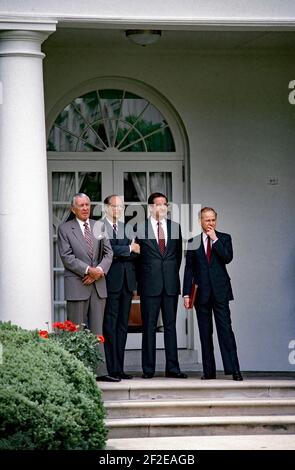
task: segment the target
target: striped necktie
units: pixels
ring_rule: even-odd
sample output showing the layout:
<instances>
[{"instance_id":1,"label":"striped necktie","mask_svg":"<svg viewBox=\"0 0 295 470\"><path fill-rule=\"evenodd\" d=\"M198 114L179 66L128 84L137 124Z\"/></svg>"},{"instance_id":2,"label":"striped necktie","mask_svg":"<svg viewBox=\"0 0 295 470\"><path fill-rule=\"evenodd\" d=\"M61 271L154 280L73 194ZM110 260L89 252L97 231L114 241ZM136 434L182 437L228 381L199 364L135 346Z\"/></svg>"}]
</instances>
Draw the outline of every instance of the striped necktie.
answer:
<instances>
[{"instance_id":1,"label":"striped necktie","mask_svg":"<svg viewBox=\"0 0 295 470\"><path fill-rule=\"evenodd\" d=\"M115 222L113 225L113 239L116 239L117 235L117 225Z\"/></svg>"},{"instance_id":2,"label":"striped necktie","mask_svg":"<svg viewBox=\"0 0 295 470\"><path fill-rule=\"evenodd\" d=\"M207 245L206 254L208 262L210 262L211 258L211 240L209 236L207 238Z\"/></svg>"},{"instance_id":3,"label":"striped necktie","mask_svg":"<svg viewBox=\"0 0 295 470\"><path fill-rule=\"evenodd\" d=\"M84 236L87 246L87 252L92 261L93 259L93 240L89 225L86 221L83 225L84 225Z\"/></svg>"},{"instance_id":4,"label":"striped necktie","mask_svg":"<svg viewBox=\"0 0 295 470\"><path fill-rule=\"evenodd\" d=\"M158 241L159 249L162 255L164 254L165 248L165 236L161 221L157 223L158 227Z\"/></svg>"}]
</instances>

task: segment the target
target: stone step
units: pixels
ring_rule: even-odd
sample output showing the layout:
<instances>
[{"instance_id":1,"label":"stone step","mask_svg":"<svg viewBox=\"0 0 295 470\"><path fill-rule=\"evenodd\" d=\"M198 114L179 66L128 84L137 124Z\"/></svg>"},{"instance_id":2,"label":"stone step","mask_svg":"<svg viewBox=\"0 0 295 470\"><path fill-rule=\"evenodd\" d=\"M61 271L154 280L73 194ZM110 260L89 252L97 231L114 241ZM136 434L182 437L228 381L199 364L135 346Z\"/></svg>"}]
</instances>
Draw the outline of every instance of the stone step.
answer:
<instances>
[{"instance_id":1,"label":"stone step","mask_svg":"<svg viewBox=\"0 0 295 470\"><path fill-rule=\"evenodd\" d=\"M199 399L159 400L134 400L106 401L105 404L108 418L111 419L161 417L184 417L189 416L193 417L208 416L227 416L280 415L295 415L295 398L287 399L276 398L274 399L265 398L255 399L218 399L210 400L199 398Z\"/></svg>"},{"instance_id":2,"label":"stone step","mask_svg":"<svg viewBox=\"0 0 295 470\"><path fill-rule=\"evenodd\" d=\"M112 439L108 439L106 450L137 450L141 451L146 450L156 451L171 450L173 451L178 450L209 450L213 451L220 450L246 450L250 451L257 450L269 450L274 451L291 450L295 450L295 434L262 434L256 435L247 434L249 435L199 436L188 436L136 438Z\"/></svg>"},{"instance_id":3,"label":"stone step","mask_svg":"<svg viewBox=\"0 0 295 470\"><path fill-rule=\"evenodd\" d=\"M247 379L242 382L235 382L229 378L206 381L202 381L198 379L171 379L160 377L159 378L147 379L135 378L131 380L123 380L117 383L98 382L98 386L102 391L104 401L141 400L177 399L202 398L208 399L227 398L235 399L260 398L295 398L295 380L263 380Z\"/></svg>"},{"instance_id":4,"label":"stone step","mask_svg":"<svg viewBox=\"0 0 295 470\"><path fill-rule=\"evenodd\" d=\"M203 417L170 417L154 418L106 419L105 423L109 431L108 439L121 438L136 438L174 436L228 435L269 434L295 434L295 416L264 416L260 415L258 416L225 416Z\"/></svg>"}]
</instances>

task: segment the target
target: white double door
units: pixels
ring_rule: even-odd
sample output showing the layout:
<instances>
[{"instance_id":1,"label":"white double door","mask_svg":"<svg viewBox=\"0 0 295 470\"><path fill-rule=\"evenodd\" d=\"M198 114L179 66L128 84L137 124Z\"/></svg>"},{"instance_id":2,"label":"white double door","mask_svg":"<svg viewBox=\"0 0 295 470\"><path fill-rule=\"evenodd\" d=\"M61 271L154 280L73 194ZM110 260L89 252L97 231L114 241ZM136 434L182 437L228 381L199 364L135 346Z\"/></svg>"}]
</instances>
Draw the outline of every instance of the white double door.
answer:
<instances>
[{"instance_id":1,"label":"white double door","mask_svg":"<svg viewBox=\"0 0 295 470\"><path fill-rule=\"evenodd\" d=\"M77 192L86 192L91 198L93 217L99 219L103 214L103 200L110 194L118 194L123 196L126 207L139 205L147 214L147 200L150 193L157 191L167 194L169 200L176 204L181 204L183 191L182 184L182 161L105 161L101 160L93 161L73 161L57 159L50 159L48 163L49 173L49 187L51 210L52 226L53 275L55 320L62 321L65 317L65 306L63 286L63 267L57 251L57 228L59 224L67 219L70 213L69 209L72 196ZM182 299L180 298L177 317L177 335L179 348L187 348L187 313L183 307ZM130 330L127 342L127 349L134 349L141 348L141 333ZM163 334L161 327L157 333L157 348L164 348ZM181 271L181 280L182 282L183 265ZM135 303L139 301L134 299Z\"/></svg>"}]
</instances>

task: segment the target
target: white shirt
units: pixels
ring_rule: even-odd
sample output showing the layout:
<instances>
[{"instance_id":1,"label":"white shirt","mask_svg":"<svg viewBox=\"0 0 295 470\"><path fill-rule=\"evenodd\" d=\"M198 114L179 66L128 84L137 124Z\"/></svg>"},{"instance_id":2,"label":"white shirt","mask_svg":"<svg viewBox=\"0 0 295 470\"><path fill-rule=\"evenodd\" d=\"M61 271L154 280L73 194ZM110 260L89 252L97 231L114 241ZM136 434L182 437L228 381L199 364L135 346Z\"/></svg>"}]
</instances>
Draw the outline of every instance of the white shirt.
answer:
<instances>
[{"instance_id":1,"label":"white shirt","mask_svg":"<svg viewBox=\"0 0 295 470\"><path fill-rule=\"evenodd\" d=\"M89 229L91 233L91 228L89 219L88 219L85 221L83 221L79 219L76 217L76 219L81 229L83 236L84 236L85 227L84 224L87 223L88 223ZM87 266L86 271L85 269L85 274L88 274L88 271L90 266ZM99 266L96 267L103 272L102 268Z\"/></svg>"},{"instance_id":2,"label":"white shirt","mask_svg":"<svg viewBox=\"0 0 295 470\"><path fill-rule=\"evenodd\" d=\"M82 232L83 236L84 236L85 227L84 224L87 223L88 223L88 225L91 232L91 228L89 219L88 219L85 221L83 221L79 219L76 217L77 222L78 222Z\"/></svg>"},{"instance_id":3,"label":"white shirt","mask_svg":"<svg viewBox=\"0 0 295 470\"><path fill-rule=\"evenodd\" d=\"M107 216L106 219L108 223L109 223L113 231L114 227L112 226L116 225L116 229L118 232L118 221L116 222L111 221ZM129 251L131 254L131 245L129 245Z\"/></svg>"},{"instance_id":4,"label":"white shirt","mask_svg":"<svg viewBox=\"0 0 295 470\"><path fill-rule=\"evenodd\" d=\"M211 248L212 246L218 239L217 239L213 241L211 241L209 236L205 233L203 231L202 236L202 238L205 251L206 254L207 250L207 246L208 240L209 239L211 243Z\"/></svg>"},{"instance_id":5,"label":"white shirt","mask_svg":"<svg viewBox=\"0 0 295 470\"><path fill-rule=\"evenodd\" d=\"M158 235L158 222L160 222L162 226L165 238L165 245L167 245L168 234L167 231L167 222L166 218L164 218L159 221L155 219L155 218L151 216L150 219L154 233L156 239L159 244Z\"/></svg>"}]
</instances>

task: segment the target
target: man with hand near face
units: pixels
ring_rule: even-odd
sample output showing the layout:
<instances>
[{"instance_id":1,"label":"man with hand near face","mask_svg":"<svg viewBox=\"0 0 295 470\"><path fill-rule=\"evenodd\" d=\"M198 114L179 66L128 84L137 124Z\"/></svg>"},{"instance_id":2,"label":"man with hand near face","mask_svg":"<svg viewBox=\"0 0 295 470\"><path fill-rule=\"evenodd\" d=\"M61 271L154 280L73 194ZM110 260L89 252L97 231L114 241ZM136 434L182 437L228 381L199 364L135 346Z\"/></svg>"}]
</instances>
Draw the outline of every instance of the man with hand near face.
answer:
<instances>
[{"instance_id":1,"label":"man with hand near face","mask_svg":"<svg viewBox=\"0 0 295 470\"><path fill-rule=\"evenodd\" d=\"M203 367L203 380L216 379L216 369L213 344L213 330L212 311L213 311L225 375L232 375L233 380L239 381L243 380L240 369L235 338L231 324L229 301L234 299L229 276L225 266L233 260L233 253L231 235L216 231L217 213L213 208L205 207L200 212L199 217L203 233L189 241L187 249L183 288L184 306L189 309L189 295L193 281L198 287L195 304L201 344Z\"/></svg>"}]
</instances>

